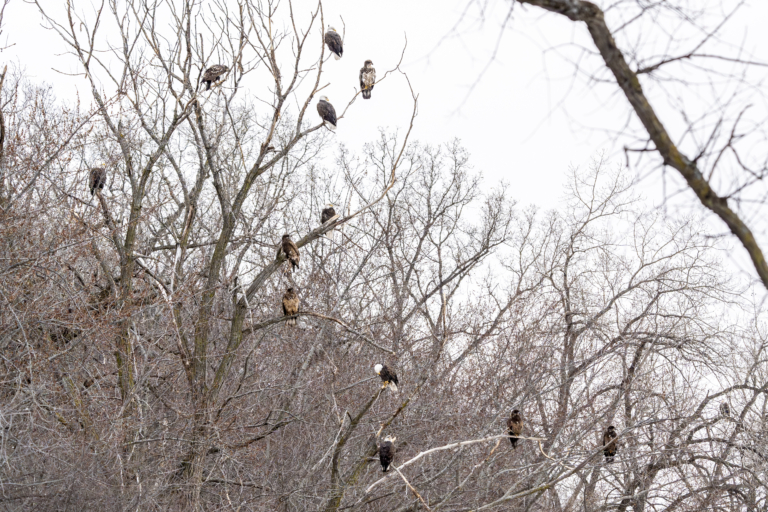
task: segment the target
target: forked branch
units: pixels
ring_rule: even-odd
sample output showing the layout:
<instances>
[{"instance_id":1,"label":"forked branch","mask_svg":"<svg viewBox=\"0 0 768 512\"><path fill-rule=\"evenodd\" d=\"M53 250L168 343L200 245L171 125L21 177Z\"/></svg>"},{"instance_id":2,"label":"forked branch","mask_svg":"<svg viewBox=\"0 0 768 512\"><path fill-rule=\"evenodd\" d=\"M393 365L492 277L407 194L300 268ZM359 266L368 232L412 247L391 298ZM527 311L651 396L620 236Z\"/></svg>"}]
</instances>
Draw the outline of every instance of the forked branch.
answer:
<instances>
[{"instance_id":1,"label":"forked branch","mask_svg":"<svg viewBox=\"0 0 768 512\"><path fill-rule=\"evenodd\" d=\"M695 162L680 152L645 95L641 86L637 75L629 66L606 24L603 11L596 4L583 0L517 0L522 3L539 7L565 16L573 21L584 22L607 67L611 70L618 84L640 120L662 159L664 164L677 170L685 180L689 188L695 193L702 205L721 218L747 251L762 283L768 289L768 264L762 251L749 227L728 205L727 198L718 196Z\"/></svg>"}]
</instances>

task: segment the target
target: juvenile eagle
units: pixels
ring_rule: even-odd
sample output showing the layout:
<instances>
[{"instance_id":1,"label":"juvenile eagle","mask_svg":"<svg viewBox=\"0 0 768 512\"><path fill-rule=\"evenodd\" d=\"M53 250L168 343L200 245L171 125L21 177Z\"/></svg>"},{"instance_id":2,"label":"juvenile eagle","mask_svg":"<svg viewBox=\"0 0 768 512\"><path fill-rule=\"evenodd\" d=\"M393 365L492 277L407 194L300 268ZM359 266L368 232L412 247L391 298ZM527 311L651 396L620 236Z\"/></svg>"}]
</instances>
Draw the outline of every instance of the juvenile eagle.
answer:
<instances>
[{"instance_id":1,"label":"juvenile eagle","mask_svg":"<svg viewBox=\"0 0 768 512\"><path fill-rule=\"evenodd\" d=\"M336 29L329 25L328 30L325 34L324 40L327 45L329 49L334 55L335 60L339 60L342 56L343 52L343 43L341 37L337 32Z\"/></svg>"},{"instance_id":2,"label":"juvenile eagle","mask_svg":"<svg viewBox=\"0 0 768 512\"><path fill-rule=\"evenodd\" d=\"M332 203L328 203L321 213L321 225L323 225L336 215L336 212ZM333 228L326 232L326 236L331 237L332 232Z\"/></svg>"},{"instance_id":3,"label":"juvenile eagle","mask_svg":"<svg viewBox=\"0 0 768 512\"><path fill-rule=\"evenodd\" d=\"M291 239L289 234L285 234L282 238L282 242L281 249L282 251L290 262L292 266L292 269L299 268L300 256L298 249L294 242Z\"/></svg>"},{"instance_id":4,"label":"juvenile eagle","mask_svg":"<svg viewBox=\"0 0 768 512\"><path fill-rule=\"evenodd\" d=\"M229 71L229 67L219 64L217 64L210 67L205 71L203 75L202 82L206 84L206 90L210 90L212 82L217 82L222 75Z\"/></svg>"},{"instance_id":5,"label":"juvenile eagle","mask_svg":"<svg viewBox=\"0 0 768 512\"><path fill-rule=\"evenodd\" d=\"M376 364L374 368L376 373L378 374L383 382L382 389L390 385L393 391L398 392L398 378L394 371L390 369L385 365L380 364Z\"/></svg>"},{"instance_id":6,"label":"juvenile eagle","mask_svg":"<svg viewBox=\"0 0 768 512\"><path fill-rule=\"evenodd\" d=\"M362 96L365 99L370 99L372 90L376 80L376 72L371 60L366 60L363 68L361 68L359 77Z\"/></svg>"},{"instance_id":7,"label":"juvenile eagle","mask_svg":"<svg viewBox=\"0 0 768 512\"><path fill-rule=\"evenodd\" d=\"M106 183L106 171L104 167L95 167L90 169L89 180L90 192L93 197L96 189L103 189Z\"/></svg>"},{"instance_id":8,"label":"juvenile eagle","mask_svg":"<svg viewBox=\"0 0 768 512\"><path fill-rule=\"evenodd\" d=\"M394 436L387 436L384 441L379 448L379 453L380 461L382 468L383 472L387 472L394 458L396 450L395 449L394 443L396 439Z\"/></svg>"},{"instance_id":9,"label":"juvenile eagle","mask_svg":"<svg viewBox=\"0 0 768 512\"><path fill-rule=\"evenodd\" d=\"M613 462L615 456L617 451L617 447L616 442L617 434L614 426L609 426L603 437L604 455L606 459L606 462L610 463Z\"/></svg>"},{"instance_id":10,"label":"juvenile eagle","mask_svg":"<svg viewBox=\"0 0 768 512\"><path fill-rule=\"evenodd\" d=\"M328 96L321 96L317 104L317 109L318 113L323 120L331 130L336 130L337 121L336 112L333 106L329 101Z\"/></svg>"},{"instance_id":11,"label":"juvenile eagle","mask_svg":"<svg viewBox=\"0 0 768 512\"><path fill-rule=\"evenodd\" d=\"M721 403L720 408L720 412L721 416L725 417L729 417L730 415L730 408L728 403L724 401L724 402Z\"/></svg>"},{"instance_id":12,"label":"juvenile eagle","mask_svg":"<svg viewBox=\"0 0 768 512\"><path fill-rule=\"evenodd\" d=\"M515 448L518 440L518 436L520 436L522 432L524 423L519 410L516 409L512 411L510 418L507 421L508 433L510 437L509 438L513 448Z\"/></svg>"},{"instance_id":13,"label":"juvenile eagle","mask_svg":"<svg viewBox=\"0 0 768 512\"><path fill-rule=\"evenodd\" d=\"M299 299L297 295L292 288L288 288L284 295L282 299L282 305L283 311L285 316L289 316L297 314L299 305ZM297 322L297 318L293 318L286 321L286 325L291 326L295 326Z\"/></svg>"}]
</instances>

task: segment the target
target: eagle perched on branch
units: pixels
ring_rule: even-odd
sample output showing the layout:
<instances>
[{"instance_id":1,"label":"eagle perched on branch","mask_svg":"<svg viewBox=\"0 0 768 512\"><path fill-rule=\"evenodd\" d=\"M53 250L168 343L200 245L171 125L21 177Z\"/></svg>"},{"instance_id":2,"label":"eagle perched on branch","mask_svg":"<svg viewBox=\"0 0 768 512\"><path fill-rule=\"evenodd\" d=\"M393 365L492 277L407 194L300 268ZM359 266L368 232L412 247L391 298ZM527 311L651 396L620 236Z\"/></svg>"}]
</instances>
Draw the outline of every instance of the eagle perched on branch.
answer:
<instances>
[{"instance_id":1,"label":"eagle perched on branch","mask_svg":"<svg viewBox=\"0 0 768 512\"><path fill-rule=\"evenodd\" d=\"M519 410L516 409L512 411L510 418L507 421L508 433L510 437L509 438L513 448L516 448L517 441L522 432L523 428L523 421Z\"/></svg>"},{"instance_id":2,"label":"eagle perched on branch","mask_svg":"<svg viewBox=\"0 0 768 512\"><path fill-rule=\"evenodd\" d=\"M365 60L363 69L361 68L359 77L361 90L363 99L370 99L372 90L376 80L376 72L371 60Z\"/></svg>"},{"instance_id":3,"label":"eagle perched on branch","mask_svg":"<svg viewBox=\"0 0 768 512\"><path fill-rule=\"evenodd\" d=\"M328 96L321 96L317 104L317 109L318 113L323 120L325 125L333 131L336 129L337 123L337 118L335 109L329 101Z\"/></svg>"},{"instance_id":4,"label":"eagle perched on branch","mask_svg":"<svg viewBox=\"0 0 768 512\"><path fill-rule=\"evenodd\" d=\"M282 299L282 305L283 311L285 316L290 316L294 315L298 313L299 301L298 295L294 292L293 288L288 288L284 295ZM291 326L295 326L297 322L297 318L293 318L286 321L286 325Z\"/></svg>"},{"instance_id":5,"label":"eagle perched on branch","mask_svg":"<svg viewBox=\"0 0 768 512\"><path fill-rule=\"evenodd\" d=\"M325 208L321 212L321 225L323 225L331 219L336 216L336 212L333 203L328 203ZM333 229L330 229L326 234L327 238L332 236Z\"/></svg>"},{"instance_id":6,"label":"eagle perched on branch","mask_svg":"<svg viewBox=\"0 0 768 512\"><path fill-rule=\"evenodd\" d=\"M379 453L380 461L382 468L383 472L387 472L394 458L396 450L395 451L394 443L396 439L394 436L387 436L384 441L379 448Z\"/></svg>"},{"instance_id":7,"label":"eagle perched on branch","mask_svg":"<svg viewBox=\"0 0 768 512\"><path fill-rule=\"evenodd\" d=\"M338 33L335 28L329 25L328 30L325 34L324 40L332 54L334 55L335 60L339 60L342 56L343 52L343 43L341 37Z\"/></svg>"},{"instance_id":8,"label":"eagle perched on branch","mask_svg":"<svg viewBox=\"0 0 768 512\"><path fill-rule=\"evenodd\" d=\"M222 75L229 71L229 67L219 64L217 64L210 67L205 71L203 75L202 82L206 84L206 90L209 91L213 82L217 82Z\"/></svg>"},{"instance_id":9,"label":"eagle perched on branch","mask_svg":"<svg viewBox=\"0 0 768 512\"><path fill-rule=\"evenodd\" d=\"M614 426L609 426L603 437L604 455L606 459L606 462L610 463L614 461L614 458L617 452L617 446L616 442L617 434Z\"/></svg>"},{"instance_id":10,"label":"eagle perched on branch","mask_svg":"<svg viewBox=\"0 0 768 512\"><path fill-rule=\"evenodd\" d=\"M281 250L285 255L292 265L292 269L299 268L300 256L298 249L294 242L291 239L289 234L286 234L282 237Z\"/></svg>"},{"instance_id":11,"label":"eagle perched on branch","mask_svg":"<svg viewBox=\"0 0 768 512\"><path fill-rule=\"evenodd\" d=\"M398 378L394 371L389 368L385 365L380 364L376 364L374 368L376 373L378 374L383 382L382 389L390 386L394 392L398 392Z\"/></svg>"},{"instance_id":12,"label":"eagle perched on branch","mask_svg":"<svg viewBox=\"0 0 768 512\"><path fill-rule=\"evenodd\" d=\"M106 183L106 169L103 167L95 167L90 169L89 180L90 192L92 197L97 189L102 190Z\"/></svg>"}]
</instances>

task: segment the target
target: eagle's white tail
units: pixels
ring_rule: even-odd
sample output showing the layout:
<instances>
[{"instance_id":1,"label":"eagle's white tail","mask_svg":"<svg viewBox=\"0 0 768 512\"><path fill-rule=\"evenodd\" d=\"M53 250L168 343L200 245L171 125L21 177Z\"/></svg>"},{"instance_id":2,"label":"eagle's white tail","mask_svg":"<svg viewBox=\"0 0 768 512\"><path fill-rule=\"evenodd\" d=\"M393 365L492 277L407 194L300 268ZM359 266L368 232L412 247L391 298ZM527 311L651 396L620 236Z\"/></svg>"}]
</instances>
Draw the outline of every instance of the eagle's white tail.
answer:
<instances>
[{"instance_id":1,"label":"eagle's white tail","mask_svg":"<svg viewBox=\"0 0 768 512\"><path fill-rule=\"evenodd\" d=\"M390 382L389 385L392 389L392 391L396 392L398 391L398 387L397 386L394 382Z\"/></svg>"},{"instance_id":2,"label":"eagle's white tail","mask_svg":"<svg viewBox=\"0 0 768 512\"><path fill-rule=\"evenodd\" d=\"M329 238L332 238L332 234L335 228L331 228L330 230L325 233L325 236Z\"/></svg>"},{"instance_id":3,"label":"eagle's white tail","mask_svg":"<svg viewBox=\"0 0 768 512\"><path fill-rule=\"evenodd\" d=\"M337 55L339 54L334 53L334 59L336 60L340 60L341 56Z\"/></svg>"},{"instance_id":4,"label":"eagle's white tail","mask_svg":"<svg viewBox=\"0 0 768 512\"><path fill-rule=\"evenodd\" d=\"M330 130L335 132L337 126L329 122L326 122L326 125Z\"/></svg>"}]
</instances>

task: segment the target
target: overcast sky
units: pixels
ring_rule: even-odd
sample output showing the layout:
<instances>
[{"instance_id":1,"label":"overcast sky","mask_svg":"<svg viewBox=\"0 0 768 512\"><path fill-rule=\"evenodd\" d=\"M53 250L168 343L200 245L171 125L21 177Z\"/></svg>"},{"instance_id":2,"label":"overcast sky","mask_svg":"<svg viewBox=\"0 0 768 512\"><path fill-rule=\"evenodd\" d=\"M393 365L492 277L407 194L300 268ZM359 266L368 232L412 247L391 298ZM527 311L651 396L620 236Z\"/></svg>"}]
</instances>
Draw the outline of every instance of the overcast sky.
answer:
<instances>
[{"instance_id":1,"label":"overcast sky","mask_svg":"<svg viewBox=\"0 0 768 512\"><path fill-rule=\"evenodd\" d=\"M488 186L502 179L511 185L511 194L522 203L551 208L558 205L567 168L587 165L590 159L603 152L618 165L624 162L622 146L627 142L614 134L624 128L628 112L625 99L618 94L615 84L595 84L573 74L574 66L555 48L573 42L591 46L585 28L555 15L517 5L498 46L495 59L491 62L509 2L489 0L481 20L479 8L467 8L467 0L324 0L325 21L346 32L344 58L327 63L325 79L331 84L324 92L339 109L353 95L360 67L366 59L372 59L380 77L398 61L407 37L408 42L401 69L406 71L420 100L414 138L435 145L458 137L471 154L471 163L484 174ZM32 79L56 84L59 97L72 100L78 91L84 102L90 102L90 91L84 77L63 75L81 71L73 58L68 55L58 35L41 27L42 19L34 5L15 0L8 6L4 36L12 46L4 51L4 62L17 61ZM410 117L411 101L405 80L396 76L376 86L370 101L359 99L339 124L336 139L354 151L376 138L379 127L404 130ZM725 35L752 55L768 60L768 38L763 27L768 17L768 0L752 0L728 23ZM645 172L642 190L656 205L662 200L661 171ZM678 127L676 119L662 111L659 115L672 131ZM315 2L294 1L295 10L309 12ZM42 5L62 7L64 0L41 0ZM701 0L701 4L735 4L728 1ZM711 222L713 230L724 232L723 225ZM572 45L566 54L575 55ZM691 193L684 198L695 201Z\"/></svg>"}]
</instances>

